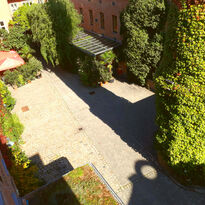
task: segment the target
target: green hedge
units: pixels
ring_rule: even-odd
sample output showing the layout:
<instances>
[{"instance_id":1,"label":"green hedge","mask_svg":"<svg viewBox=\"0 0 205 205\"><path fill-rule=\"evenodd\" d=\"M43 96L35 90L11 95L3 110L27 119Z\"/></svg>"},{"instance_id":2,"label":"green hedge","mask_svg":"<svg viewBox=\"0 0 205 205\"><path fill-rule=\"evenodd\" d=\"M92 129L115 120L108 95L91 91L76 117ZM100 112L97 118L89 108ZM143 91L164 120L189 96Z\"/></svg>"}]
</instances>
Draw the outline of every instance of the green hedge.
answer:
<instances>
[{"instance_id":1,"label":"green hedge","mask_svg":"<svg viewBox=\"0 0 205 205\"><path fill-rule=\"evenodd\" d=\"M12 97L10 92L3 82L4 81L0 81L0 95L2 99L3 103L7 110L7 111L11 111L13 109L16 102L14 98Z\"/></svg>"},{"instance_id":2,"label":"green hedge","mask_svg":"<svg viewBox=\"0 0 205 205\"><path fill-rule=\"evenodd\" d=\"M121 32L123 39L122 51L119 57L121 61L125 61L127 64L128 73L131 73L130 77L135 81L141 85L145 85L146 80L148 77L152 77L152 73L154 72L158 65L161 58L163 47L163 35L161 32L164 24L165 14L165 7L164 0L130 0L128 5L126 9L121 13Z\"/></svg>"},{"instance_id":3,"label":"green hedge","mask_svg":"<svg viewBox=\"0 0 205 205\"><path fill-rule=\"evenodd\" d=\"M178 11L174 5L171 5L169 12L165 44L165 48L161 65L157 71L156 76L157 115L157 124L160 126L156 136L157 145L160 150L169 163L174 168L191 183L200 183L205 180L205 94L205 48L204 44L205 40L205 10L203 6L193 6L189 9L184 6L182 10Z\"/></svg>"}]
</instances>

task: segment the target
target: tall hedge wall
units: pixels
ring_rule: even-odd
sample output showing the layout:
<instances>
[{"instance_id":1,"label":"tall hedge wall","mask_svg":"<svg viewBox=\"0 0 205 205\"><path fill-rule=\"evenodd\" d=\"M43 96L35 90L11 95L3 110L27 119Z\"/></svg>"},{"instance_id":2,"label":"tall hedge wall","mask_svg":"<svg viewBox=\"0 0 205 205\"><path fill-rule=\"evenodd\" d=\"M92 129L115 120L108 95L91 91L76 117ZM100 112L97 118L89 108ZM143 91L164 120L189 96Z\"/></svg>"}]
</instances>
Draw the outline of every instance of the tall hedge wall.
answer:
<instances>
[{"instance_id":1,"label":"tall hedge wall","mask_svg":"<svg viewBox=\"0 0 205 205\"><path fill-rule=\"evenodd\" d=\"M201 5L192 5L189 9L186 5L179 11L172 5L169 11L167 31L165 42L165 47L162 62L156 73L157 103L157 124L160 126L156 136L157 145L170 165L178 169L181 173L186 175L191 181L196 177L195 171L200 172L204 174L203 181L205 178L205 48L204 44L205 40L205 8Z\"/></svg>"}]
</instances>

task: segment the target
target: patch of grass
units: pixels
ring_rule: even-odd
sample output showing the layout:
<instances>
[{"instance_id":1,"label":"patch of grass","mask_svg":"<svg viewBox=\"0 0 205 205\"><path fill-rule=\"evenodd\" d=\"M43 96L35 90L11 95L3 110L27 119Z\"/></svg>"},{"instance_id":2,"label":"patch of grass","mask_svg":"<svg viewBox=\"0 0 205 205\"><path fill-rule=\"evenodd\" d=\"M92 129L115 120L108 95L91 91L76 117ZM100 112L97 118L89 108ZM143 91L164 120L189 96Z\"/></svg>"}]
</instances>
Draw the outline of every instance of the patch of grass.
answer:
<instances>
[{"instance_id":1,"label":"patch of grass","mask_svg":"<svg viewBox=\"0 0 205 205\"><path fill-rule=\"evenodd\" d=\"M47 205L45 204L54 205L91 205L95 204L102 205L116 205L118 204L108 190L104 184L102 184L99 178L88 164L84 166L76 169L72 171L60 179L50 184L43 189L40 190L35 193L34 194L29 201L30 205L38 204L39 205Z\"/></svg>"}]
</instances>

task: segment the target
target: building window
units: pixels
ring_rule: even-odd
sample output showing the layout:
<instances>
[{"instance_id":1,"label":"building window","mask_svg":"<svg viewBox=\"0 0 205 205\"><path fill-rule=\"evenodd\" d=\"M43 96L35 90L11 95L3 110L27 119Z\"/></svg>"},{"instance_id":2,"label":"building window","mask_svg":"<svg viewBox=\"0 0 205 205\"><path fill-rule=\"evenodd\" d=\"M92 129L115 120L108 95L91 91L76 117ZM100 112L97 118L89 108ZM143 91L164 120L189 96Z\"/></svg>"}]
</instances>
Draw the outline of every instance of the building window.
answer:
<instances>
[{"instance_id":1,"label":"building window","mask_svg":"<svg viewBox=\"0 0 205 205\"><path fill-rule=\"evenodd\" d=\"M93 25L93 14L92 10L89 10L90 21L90 25Z\"/></svg>"},{"instance_id":2,"label":"building window","mask_svg":"<svg viewBox=\"0 0 205 205\"><path fill-rule=\"evenodd\" d=\"M18 4L16 3L10 3L11 13L12 11L12 13L18 9Z\"/></svg>"},{"instance_id":3,"label":"building window","mask_svg":"<svg viewBox=\"0 0 205 205\"><path fill-rule=\"evenodd\" d=\"M4 21L0 21L0 29L6 29L4 23Z\"/></svg>"},{"instance_id":4,"label":"building window","mask_svg":"<svg viewBox=\"0 0 205 205\"><path fill-rule=\"evenodd\" d=\"M101 29L104 29L105 28L104 21L104 13L100 12L100 23Z\"/></svg>"},{"instance_id":5,"label":"building window","mask_svg":"<svg viewBox=\"0 0 205 205\"><path fill-rule=\"evenodd\" d=\"M83 10L83 8L80 8L80 13L82 17L82 23L84 23Z\"/></svg>"},{"instance_id":6,"label":"building window","mask_svg":"<svg viewBox=\"0 0 205 205\"><path fill-rule=\"evenodd\" d=\"M32 0L28 1L23 1L22 3L23 5L27 5L31 6L32 4Z\"/></svg>"},{"instance_id":7,"label":"building window","mask_svg":"<svg viewBox=\"0 0 205 205\"><path fill-rule=\"evenodd\" d=\"M118 30L117 25L117 16L113 15L112 16L112 22L113 28L113 32L117 33L117 28Z\"/></svg>"}]
</instances>

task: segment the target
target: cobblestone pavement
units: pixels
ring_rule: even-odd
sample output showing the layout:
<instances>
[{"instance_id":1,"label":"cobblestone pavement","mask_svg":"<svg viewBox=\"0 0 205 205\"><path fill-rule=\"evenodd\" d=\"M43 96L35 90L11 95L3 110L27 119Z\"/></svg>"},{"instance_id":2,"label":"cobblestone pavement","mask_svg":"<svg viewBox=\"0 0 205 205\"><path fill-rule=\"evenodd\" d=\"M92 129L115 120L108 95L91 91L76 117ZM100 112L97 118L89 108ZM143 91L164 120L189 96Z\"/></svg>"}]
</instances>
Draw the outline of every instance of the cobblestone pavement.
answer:
<instances>
[{"instance_id":1,"label":"cobblestone pavement","mask_svg":"<svg viewBox=\"0 0 205 205\"><path fill-rule=\"evenodd\" d=\"M23 134L23 139L26 143L22 146L27 155L31 157L33 161L37 163L40 168L40 174L47 182L59 176L74 168L81 166L89 161L94 164L115 191L121 198L125 204L134 205L179 205L198 205L205 204L205 196L200 194L184 190L177 186L162 173L159 170L155 158L155 153L152 146L153 142L153 134L156 129L154 122L155 116L154 101L155 101L153 93L141 87L117 81L111 84L107 84L99 88L89 88L82 86L77 76L68 73L62 70L58 70L54 72L43 71L43 78L39 79L12 92L13 96L18 100L14 110L18 115L25 126L25 130ZM24 106L28 106L30 111L24 112L20 109Z\"/></svg>"}]
</instances>

